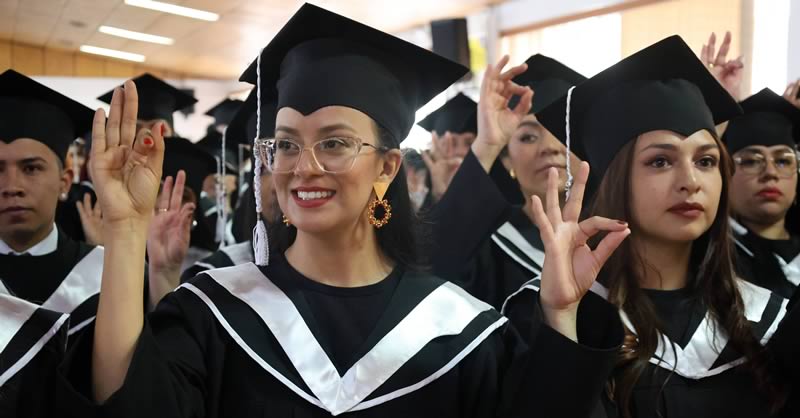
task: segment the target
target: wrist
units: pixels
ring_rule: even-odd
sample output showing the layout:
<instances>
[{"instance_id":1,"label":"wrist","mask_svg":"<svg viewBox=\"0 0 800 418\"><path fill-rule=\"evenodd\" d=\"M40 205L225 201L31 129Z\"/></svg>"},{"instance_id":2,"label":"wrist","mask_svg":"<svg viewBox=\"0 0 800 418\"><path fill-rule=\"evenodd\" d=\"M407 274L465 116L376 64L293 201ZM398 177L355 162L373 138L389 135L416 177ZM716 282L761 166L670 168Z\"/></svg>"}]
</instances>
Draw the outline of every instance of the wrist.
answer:
<instances>
[{"instance_id":1,"label":"wrist","mask_svg":"<svg viewBox=\"0 0 800 418\"><path fill-rule=\"evenodd\" d=\"M471 149L473 153L481 164L485 171L488 173L505 146L505 144L493 142L479 135L475 142L472 144Z\"/></svg>"},{"instance_id":2,"label":"wrist","mask_svg":"<svg viewBox=\"0 0 800 418\"><path fill-rule=\"evenodd\" d=\"M105 242L116 240L126 241L132 238L146 238L147 232L151 219L133 218L114 220L115 221L104 220L99 234Z\"/></svg>"},{"instance_id":3,"label":"wrist","mask_svg":"<svg viewBox=\"0 0 800 418\"><path fill-rule=\"evenodd\" d=\"M543 304L541 307L545 323L552 328L568 338L577 342L577 304L562 308L556 308L548 307Z\"/></svg>"}]
</instances>

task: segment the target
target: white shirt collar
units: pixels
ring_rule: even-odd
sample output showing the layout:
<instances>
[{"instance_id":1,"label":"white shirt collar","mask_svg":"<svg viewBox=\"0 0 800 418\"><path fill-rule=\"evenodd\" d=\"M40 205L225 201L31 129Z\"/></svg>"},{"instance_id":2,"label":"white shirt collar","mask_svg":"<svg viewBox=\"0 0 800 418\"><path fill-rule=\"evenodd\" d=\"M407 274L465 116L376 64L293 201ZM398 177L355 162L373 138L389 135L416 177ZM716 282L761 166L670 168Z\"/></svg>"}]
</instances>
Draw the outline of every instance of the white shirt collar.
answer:
<instances>
[{"instance_id":1,"label":"white shirt collar","mask_svg":"<svg viewBox=\"0 0 800 418\"><path fill-rule=\"evenodd\" d=\"M56 251L58 242L58 228L54 225L47 237L27 250L22 252L18 252L14 250L1 240L0 241L0 254L5 255L20 255L27 254L33 256L40 256L52 253L52 252Z\"/></svg>"}]
</instances>

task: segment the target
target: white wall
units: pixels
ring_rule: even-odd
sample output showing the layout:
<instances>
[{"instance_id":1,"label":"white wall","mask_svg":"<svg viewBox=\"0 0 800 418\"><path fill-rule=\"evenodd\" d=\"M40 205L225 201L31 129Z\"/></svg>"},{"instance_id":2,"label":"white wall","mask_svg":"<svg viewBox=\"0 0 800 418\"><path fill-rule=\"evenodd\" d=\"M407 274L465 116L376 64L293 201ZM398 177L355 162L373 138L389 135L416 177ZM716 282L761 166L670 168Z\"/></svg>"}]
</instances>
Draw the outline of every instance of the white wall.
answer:
<instances>
[{"instance_id":1,"label":"white wall","mask_svg":"<svg viewBox=\"0 0 800 418\"><path fill-rule=\"evenodd\" d=\"M175 129L177 133L194 141L201 139L206 134L206 128L214 119L203 114L218 102L232 94L249 89L249 84L233 81L225 81L194 79L186 80L165 80L173 85L182 88L193 88L198 102L195 106L195 112L187 118L177 112L174 117ZM34 79L47 86L93 109L102 108L108 111L108 105L95 99L125 81L119 78L52 77L48 76L35 76Z\"/></svg>"},{"instance_id":2,"label":"white wall","mask_svg":"<svg viewBox=\"0 0 800 418\"><path fill-rule=\"evenodd\" d=\"M800 0L790 0L790 12L788 38L787 55L787 76L789 80L795 80L800 79Z\"/></svg>"}]
</instances>

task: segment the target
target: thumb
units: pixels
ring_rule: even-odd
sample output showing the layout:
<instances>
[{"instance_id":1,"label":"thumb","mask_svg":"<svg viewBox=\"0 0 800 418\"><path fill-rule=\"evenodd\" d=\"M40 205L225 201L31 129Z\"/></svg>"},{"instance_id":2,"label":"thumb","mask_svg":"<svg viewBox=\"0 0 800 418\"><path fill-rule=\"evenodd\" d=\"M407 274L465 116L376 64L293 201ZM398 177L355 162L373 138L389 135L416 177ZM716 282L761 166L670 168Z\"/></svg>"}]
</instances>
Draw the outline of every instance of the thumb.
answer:
<instances>
[{"instance_id":1,"label":"thumb","mask_svg":"<svg viewBox=\"0 0 800 418\"><path fill-rule=\"evenodd\" d=\"M154 126L154 130L144 129L139 131L133 145L133 158L145 165L155 174L156 178L160 179L162 174L162 169L164 154L164 139L162 133L165 128L164 123L160 122Z\"/></svg>"}]
</instances>

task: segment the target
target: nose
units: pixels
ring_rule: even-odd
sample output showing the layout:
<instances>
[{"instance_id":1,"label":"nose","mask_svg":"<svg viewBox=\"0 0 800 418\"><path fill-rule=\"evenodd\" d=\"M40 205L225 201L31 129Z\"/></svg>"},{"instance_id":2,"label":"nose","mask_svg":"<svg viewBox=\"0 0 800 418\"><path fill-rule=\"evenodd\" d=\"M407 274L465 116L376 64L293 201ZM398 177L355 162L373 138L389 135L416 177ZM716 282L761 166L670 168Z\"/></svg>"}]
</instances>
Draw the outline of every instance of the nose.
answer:
<instances>
[{"instance_id":1,"label":"nose","mask_svg":"<svg viewBox=\"0 0 800 418\"><path fill-rule=\"evenodd\" d=\"M294 175L301 177L306 177L325 174L324 172L314 157L312 149L308 148L301 150L297 163L294 170Z\"/></svg>"},{"instance_id":2,"label":"nose","mask_svg":"<svg viewBox=\"0 0 800 418\"><path fill-rule=\"evenodd\" d=\"M0 173L0 194L3 198L22 197L25 195L25 190L17 174L17 170L12 168L3 170Z\"/></svg>"},{"instance_id":3,"label":"nose","mask_svg":"<svg viewBox=\"0 0 800 418\"><path fill-rule=\"evenodd\" d=\"M544 157L561 154L565 154L565 148L563 145L550 135L544 135L544 137L540 143L539 156Z\"/></svg>"},{"instance_id":4,"label":"nose","mask_svg":"<svg viewBox=\"0 0 800 418\"><path fill-rule=\"evenodd\" d=\"M775 180L779 178L777 167L773 158L766 158L765 165L760 177L761 177L762 181Z\"/></svg>"},{"instance_id":5,"label":"nose","mask_svg":"<svg viewBox=\"0 0 800 418\"><path fill-rule=\"evenodd\" d=\"M697 193L700 189L700 183L697 177L697 170L692 162L681 165L679 169L679 177L677 180L678 189L682 192L686 192L690 195Z\"/></svg>"}]
</instances>

